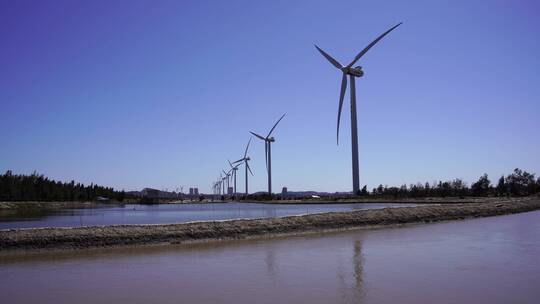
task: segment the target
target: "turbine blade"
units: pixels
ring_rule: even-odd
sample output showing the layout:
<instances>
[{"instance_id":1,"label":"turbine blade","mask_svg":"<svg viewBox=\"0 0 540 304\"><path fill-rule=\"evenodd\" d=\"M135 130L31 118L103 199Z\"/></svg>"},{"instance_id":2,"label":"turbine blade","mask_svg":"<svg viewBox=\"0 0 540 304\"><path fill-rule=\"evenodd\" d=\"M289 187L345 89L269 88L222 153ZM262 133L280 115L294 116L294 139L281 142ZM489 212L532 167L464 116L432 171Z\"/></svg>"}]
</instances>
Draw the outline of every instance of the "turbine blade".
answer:
<instances>
[{"instance_id":1,"label":"turbine blade","mask_svg":"<svg viewBox=\"0 0 540 304\"><path fill-rule=\"evenodd\" d=\"M263 137L262 136L250 131L250 133L259 138L262 140L266 141L267 140Z\"/></svg>"},{"instance_id":2,"label":"turbine blade","mask_svg":"<svg viewBox=\"0 0 540 304\"><path fill-rule=\"evenodd\" d=\"M240 159L232 163L234 164L244 161L244 158L243 158L241 159Z\"/></svg>"},{"instance_id":3,"label":"turbine blade","mask_svg":"<svg viewBox=\"0 0 540 304\"><path fill-rule=\"evenodd\" d=\"M339 145L339 135L340 117L341 115L344 98L347 86L347 74L345 73L343 73L340 96L338 109L337 126L337 145Z\"/></svg>"},{"instance_id":4,"label":"turbine blade","mask_svg":"<svg viewBox=\"0 0 540 304\"><path fill-rule=\"evenodd\" d=\"M272 128L268 134L267 137L268 138L271 134L278 124L283 118L286 114L286 113L282 115Z\"/></svg>"},{"instance_id":5,"label":"turbine blade","mask_svg":"<svg viewBox=\"0 0 540 304\"><path fill-rule=\"evenodd\" d=\"M223 169L222 171L226 176L227 174Z\"/></svg>"},{"instance_id":6,"label":"turbine blade","mask_svg":"<svg viewBox=\"0 0 540 304\"><path fill-rule=\"evenodd\" d=\"M228 162L231 168L233 168L233 166L231 162L230 161L229 159Z\"/></svg>"},{"instance_id":7,"label":"turbine blade","mask_svg":"<svg viewBox=\"0 0 540 304\"><path fill-rule=\"evenodd\" d=\"M249 165L247 161L246 164L246 165L248 169L252 176L254 175L251 170Z\"/></svg>"},{"instance_id":8,"label":"turbine blade","mask_svg":"<svg viewBox=\"0 0 540 304\"><path fill-rule=\"evenodd\" d=\"M351 68L353 64L354 64L372 47L385 36L388 34L400 25L403 23L401 22L399 23L388 30L378 37L373 41L358 54L354 59L347 67Z\"/></svg>"},{"instance_id":9,"label":"turbine blade","mask_svg":"<svg viewBox=\"0 0 540 304\"><path fill-rule=\"evenodd\" d=\"M323 50L316 45L315 46L320 53L333 65L337 68L340 69L342 69L343 66L336 60L328 54Z\"/></svg>"},{"instance_id":10,"label":"turbine blade","mask_svg":"<svg viewBox=\"0 0 540 304\"><path fill-rule=\"evenodd\" d=\"M249 146L252 138L250 136L250 138L246 147L244 155L244 158L246 158Z\"/></svg>"}]
</instances>

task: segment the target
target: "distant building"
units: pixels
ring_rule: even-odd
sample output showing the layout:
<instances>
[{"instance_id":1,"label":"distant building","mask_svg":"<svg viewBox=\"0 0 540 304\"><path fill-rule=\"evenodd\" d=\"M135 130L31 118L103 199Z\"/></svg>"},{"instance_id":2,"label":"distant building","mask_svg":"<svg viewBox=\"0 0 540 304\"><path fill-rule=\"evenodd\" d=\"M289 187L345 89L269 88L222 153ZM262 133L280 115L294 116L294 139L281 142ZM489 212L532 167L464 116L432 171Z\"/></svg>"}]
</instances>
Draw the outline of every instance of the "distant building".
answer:
<instances>
[{"instance_id":1,"label":"distant building","mask_svg":"<svg viewBox=\"0 0 540 304\"><path fill-rule=\"evenodd\" d=\"M229 195L233 195L234 193L234 188L232 187L228 187L227 194Z\"/></svg>"},{"instance_id":2,"label":"distant building","mask_svg":"<svg viewBox=\"0 0 540 304\"><path fill-rule=\"evenodd\" d=\"M189 195L192 196L194 195L194 188L189 188Z\"/></svg>"},{"instance_id":3,"label":"distant building","mask_svg":"<svg viewBox=\"0 0 540 304\"><path fill-rule=\"evenodd\" d=\"M149 188L144 188L141 192L143 198L153 199L158 198L159 198L160 194L160 190Z\"/></svg>"},{"instance_id":4,"label":"distant building","mask_svg":"<svg viewBox=\"0 0 540 304\"><path fill-rule=\"evenodd\" d=\"M141 192L141 202L144 203L150 204L157 203L157 202L160 197L160 190L149 188L144 188Z\"/></svg>"},{"instance_id":5,"label":"distant building","mask_svg":"<svg viewBox=\"0 0 540 304\"><path fill-rule=\"evenodd\" d=\"M288 189L287 187L283 187L282 189L281 196L283 198L287 197L288 193Z\"/></svg>"},{"instance_id":6,"label":"distant building","mask_svg":"<svg viewBox=\"0 0 540 304\"><path fill-rule=\"evenodd\" d=\"M193 195L197 195L195 196L199 195L199 191L197 187L194 187L193 190Z\"/></svg>"}]
</instances>

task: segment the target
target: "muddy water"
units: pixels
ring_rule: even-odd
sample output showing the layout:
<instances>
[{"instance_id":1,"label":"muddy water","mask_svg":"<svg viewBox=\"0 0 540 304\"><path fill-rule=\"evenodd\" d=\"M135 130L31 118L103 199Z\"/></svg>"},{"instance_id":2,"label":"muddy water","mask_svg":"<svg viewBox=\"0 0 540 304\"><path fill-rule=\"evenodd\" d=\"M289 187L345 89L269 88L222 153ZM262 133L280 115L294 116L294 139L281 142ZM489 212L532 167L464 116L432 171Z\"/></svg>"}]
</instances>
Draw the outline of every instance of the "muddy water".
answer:
<instances>
[{"instance_id":1,"label":"muddy water","mask_svg":"<svg viewBox=\"0 0 540 304\"><path fill-rule=\"evenodd\" d=\"M0 257L0 292L2 303L344 303L540 303L540 211L521 214L444 223L372 230L360 230L336 233L262 240L132 249L116 249L20 257Z\"/></svg>"},{"instance_id":2,"label":"muddy water","mask_svg":"<svg viewBox=\"0 0 540 304\"><path fill-rule=\"evenodd\" d=\"M45 211L41 210L20 210L16 212L0 212L0 229L52 227L69 227L130 224L157 224L180 223L195 221L203 221L226 220L244 218L268 218L327 212L351 211L355 210L415 206L414 204L373 203L348 204L270 204L248 203L211 203L207 204L184 204L128 205L103 208L56 210Z\"/></svg>"}]
</instances>

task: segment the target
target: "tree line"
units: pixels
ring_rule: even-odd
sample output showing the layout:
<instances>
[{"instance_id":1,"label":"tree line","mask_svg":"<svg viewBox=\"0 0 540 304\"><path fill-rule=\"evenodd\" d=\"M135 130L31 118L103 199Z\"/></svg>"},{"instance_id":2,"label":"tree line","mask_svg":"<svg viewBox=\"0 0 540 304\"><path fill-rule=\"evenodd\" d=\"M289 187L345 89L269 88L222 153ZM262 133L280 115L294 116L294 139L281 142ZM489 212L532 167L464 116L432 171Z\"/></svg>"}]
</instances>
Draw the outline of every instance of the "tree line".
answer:
<instances>
[{"instance_id":1,"label":"tree line","mask_svg":"<svg viewBox=\"0 0 540 304\"><path fill-rule=\"evenodd\" d=\"M53 181L41 174L34 172L30 175L14 175L10 169L4 174L0 176L0 201L90 201L95 200L99 197L123 201L125 197L125 191L115 191L113 188L100 186L92 184L86 186L81 183L75 183L75 181L67 182Z\"/></svg>"},{"instance_id":2,"label":"tree line","mask_svg":"<svg viewBox=\"0 0 540 304\"><path fill-rule=\"evenodd\" d=\"M487 174L483 175L469 186L466 182L458 178L448 181L440 181L431 183L420 183L407 185L403 185L399 187L391 187L380 185L369 192L366 186L358 193L362 196L368 195L381 197L402 198L441 197L456 197L475 196L479 197L486 196L526 196L540 193L540 177L535 180L535 175L517 168L510 174L501 176L498 180L496 184L492 184Z\"/></svg>"},{"instance_id":3,"label":"tree line","mask_svg":"<svg viewBox=\"0 0 540 304\"><path fill-rule=\"evenodd\" d=\"M441 181L430 183L421 183L391 187L380 185L369 192L365 185L358 195L363 196L370 196L388 198L414 198L431 197L502 196L526 196L540 193L540 177L535 180L535 174L517 168L510 174L501 176L494 185L486 174L480 176L478 180L469 185L459 178L447 181ZM127 197L124 191L117 191L110 187L105 187L92 184L86 186L80 183L55 181L35 172L30 175L16 175L10 170L0 176L0 201L90 201L95 200L99 197L122 201Z\"/></svg>"}]
</instances>

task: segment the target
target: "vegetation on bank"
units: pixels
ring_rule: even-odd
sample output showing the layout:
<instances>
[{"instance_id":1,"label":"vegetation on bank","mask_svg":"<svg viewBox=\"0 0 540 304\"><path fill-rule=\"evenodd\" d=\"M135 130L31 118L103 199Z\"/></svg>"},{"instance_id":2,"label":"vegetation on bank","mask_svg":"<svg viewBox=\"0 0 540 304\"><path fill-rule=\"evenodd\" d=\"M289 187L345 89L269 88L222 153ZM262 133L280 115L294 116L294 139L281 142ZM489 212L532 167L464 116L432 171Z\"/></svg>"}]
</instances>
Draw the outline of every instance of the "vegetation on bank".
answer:
<instances>
[{"instance_id":1,"label":"vegetation on bank","mask_svg":"<svg viewBox=\"0 0 540 304\"><path fill-rule=\"evenodd\" d=\"M486 174L482 175L479 179L470 185L458 178L450 181L440 181L431 183L421 183L392 187L380 185L370 192L365 185L360 192L355 195L344 193L336 193L324 195L324 199L335 199L357 197L367 197L389 199L438 197L461 197L512 196L516 197L540 194L540 177L535 180L535 174L517 168L510 174L501 176L494 185ZM15 175L9 170L4 174L0 176L0 201L36 201L40 202L51 201L92 201L102 197L123 202L127 194L123 191L117 191L112 188L91 184L87 186L80 183L55 181L35 172L30 175ZM283 197L278 194L257 193L244 197L240 195L236 199L264 201L292 198L287 196ZM310 197L293 197L297 199L310 199ZM199 200L203 200L206 196L200 195ZM225 201L225 195L220 198Z\"/></svg>"},{"instance_id":2,"label":"vegetation on bank","mask_svg":"<svg viewBox=\"0 0 540 304\"><path fill-rule=\"evenodd\" d=\"M407 198L436 197L461 197L472 196L476 197L495 196L526 196L540 193L540 178L535 180L535 175L517 168L511 174L501 176L495 185L492 184L487 174L482 175L479 179L470 185L458 178L450 181L441 181L430 183L421 183L406 185L399 187L389 187L380 185L369 193L364 185L360 195L370 195L378 197Z\"/></svg>"},{"instance_id":3,"label":"vegetation on bank","mask_svg":"<svg viewBox=\"0 0 540 304\"><path fill-rule=\"evenodd\" d=\"M503 197L519 197L537 194L540 194L540 177L535 180L535 174L517 168L510 174L501 176L498 180L496 184L492 184L487 174L482 175L478 180L469 185L461 179L457 178L449 181L441 181L412 184L408 185L404 184L399 187L383 185L373 188L371 192L365 186L355 195L344 193L332 193L320 194L321 198L333 200L358 197L367 198L396 199L438 197L436 198L455 197L486 197L490 196ZM284 196L277 194L260 193L247 196L247 200L266 201L292 198L299 199L311 199L311 196L302 197L296 196Z\"/></svg>"},{"instance_id":4,"label":"vegetation on bank","mask_svg":"<svg viewBox=\"0 0 540 304\"><path fill-rule=\"evenodd\" d=\"M91 184L86 186L81 183L55 181L35 172L30 175L15 175L9 170L4 174L0 176L0 201L93 201L100 197L119 201L123 201L126 195L124 191L117 191L112 188Z\"/></svg>"}]
</instances>

